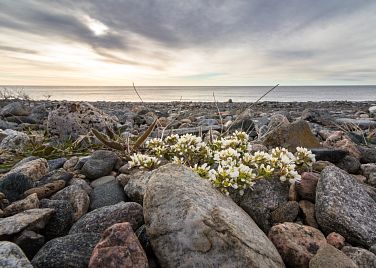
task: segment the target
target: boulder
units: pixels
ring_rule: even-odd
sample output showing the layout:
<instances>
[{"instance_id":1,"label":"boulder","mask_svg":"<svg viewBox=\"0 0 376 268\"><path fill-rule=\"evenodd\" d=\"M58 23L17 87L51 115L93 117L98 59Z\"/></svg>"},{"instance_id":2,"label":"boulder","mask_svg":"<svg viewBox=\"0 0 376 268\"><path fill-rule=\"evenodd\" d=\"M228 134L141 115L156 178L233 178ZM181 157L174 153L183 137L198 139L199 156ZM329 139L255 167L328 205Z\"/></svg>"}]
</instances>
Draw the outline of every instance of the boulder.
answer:
<instances>
[{"instance_id":1,"label":"boulder","mask_svg":"<svg viewBox=\"0 0 376 268\"><path fill-rule=\"evenodd\" d=\"M38 123L43 123L45 119L46 120L48 116L48 112L46 103L43 103L34 107L33 108L30 115L28 117Z\"/></svg>"},{"instance_id":2,"label":"boulder","mask_svg":"<svg viewBox=\"0 0 376 268\"><path fill-rule=\"evenodd\" d=\"M361 170L362 175L363 175L368 179L372 173L376 173L376 163L370 163L366 164L361 164L360 168Z\"/></svg>"},{"instance_id":3,"label":"boulder","mask_svg":"<svg viewBox=\"0 0 376 268\"><path fill-rule=\"evenodd\" d=\"M279 178L274 178L272 179L265 179L257 180L251 189L246 190L239 203L241 208L247 213L251 216L251 217L262 230L267 233L273 224L272 220L271 213L281 205L288 201L289 187L289 183L281 182Z\"/></svg>"},{"instance_id":4,"label":"boulder","mask_svg":"<svg viewBox=\"0 0 376 268\"><path fill-rule=\"evenodd\" d=\"M18 233L26 228L31 229L42 229L54 211L55 210L48 208L43 209L31 209L6 218L0 218L0 237L7 237Z\"/></svg>"},{"instance_id":5,"label":"boulder","mask_svg":"<svg viewBox=\"0 0 376 268\"><path fill-rule=\"evenodd\" d=\"M75 167L79 160L80 159L76 156L74 156L72 157L66 161L63 165L63 169L65 169L67 171L74 171L74 167Z\"/></svg>"},{"instance_id":6,"label":"boulder","mask_svg":"<svg viewBox=\"0 0 376 268\"><path fill-rule=\"evenodd\" d=\"M18 126L18 124L17 123L5 121L0 119L0 129L4 130L11 129L13 130L17 128Z\"/></svg>"},{"instance_id":7,"label":"boulder","mask_svg":"<svg viewBox=\"0 0 376 268\"><path fill-rule=\"evenodd\" d=\"M132 226L127 222L112 225L112 226L104 231L101 239L94 249L89 264L88 268L115 268L119 267L140 268L148 268L148 260L144 251L132 229Z\"/></svg>"},{"instance_id":8,"label":"boulder","mask_svg":"<svg viewBox=\"0 0 376 268\"><path fill-rule=\"evenodd\" d=\"M45 268L49 267L60 268L87 268L93 250L100 238L99 234L87 233L78 233L76 234L68 235L63 237L59 237L51 240L44 245L32 259L32 263L35 268Z\"/></svg>"},{"instance_id":9,"label":"boulder","mask_svg":"<svg viewBox=\"0 0 376 268\"><path fill-rule=\"evenodd\" d=\"M64 163L68 160L64 157L61 157L59 158L48 160L49 171L55 170L63 167Z\"/></svg>"},{"instance_id":10,"label":"boulder","mask_svg":"<svg viewBox=\"0 0 376 268\"><path fill-rule=\"evenodd\" d=\"M365 164L368 163L376 163L376 148L360 146L358 146L358 150L360 151L360 162Z\"/></svg>"},{"instance_id":11,"label":"boulder","mask_svg":"<svg viewBox=\"0 0 376 268\"><path fill-rule=\"evenodd\" d=\"M309 226L300 225L295 223L282 223L284 224L279 224L272 227L268 235L269 239L273 242L283 259L285 264L289 267L307 267L310 260L316 253L318 249L326 244L326 240L325 237L319 230Z\"/></svg>"},{"instance_id":12,"label":"boulder","mask_svg":"<svg viewBox=\"0 0 376 268\"><path fill-rule=\"evenodd\" d=\"M343 150L347 152L348 154L353 156L359 159L361 154L358 148L358 145L349 138L344 132L340 131L331 132L331 134L329 135L324 135L327 139L322 143L323 147L336 149L339 150Z\"/></svg>"},{"instance_id":13,"label":"boulder","mask_svg":"<svg viewBox=\"0 0 376 268\"><path fill-rule=\"evenodd\" d=\"M290 124L283 124L266 135L263 143L268 147L284 147L292 151L296 151L296 147L316 148L321 146L316 137L313 135L307 122L303 120L299 120Z\"/></svg>"},{"instance_id":14,"label":"boulder","mask_svg":"<svg viewBox=\"0 0 376 268\"><path fill-rule=\"evenodd\" d=\"M99 150L94 152L90 158L85 163L82 168L82 173L88 178L92 180L105 176L111 173L115 165L118 160L117 154L111 151Z\"/></svg>"},{"instance_id":15,"label":"boulder","mask_svg":"<svg viewBox=\"0 0 376 268\"><path fill-rule=\"evenodd\" d=\"M22 174L16 173L5 174L1 179L0 177L0 192L4 193L4 194L9 201L12 202L16 201L23 197L23 193L32 187L33 187L33 183L30 178Z\"/></svg>"},{"instance_id":16,"label":"boulder","mask_svg":"<svg viewBox=\"0 0 376 268\"><path fill-rule=\"evenodd\" d=\"M86 214L75 223L70 230L68 234L79 233L102 233L106 229L115 223L128 222L132 225L133 229L136 230L143 224L143 211L142 206L136 203L132 202L121 202L115 205L107 206L96 209Z\"/></svg>"},{"instance_id":17,"label":"boulder","mask_svg":"<svg viewBox=\"0 0 376 268\"><path fill-rule=\"evenodd\" d=\"M315 148L311 149L311 150L314 155L315 155L315 159L318 161L328 161L332 163L337 163L341 161L348 153L347 151L341 149L331 148Z\"/></svg>"},{"instance_id":18,"label":"boulder","mask_svg":"<svg viewBox=\"0 0 376 268\"><path fill-rule=\"evenodd\" d=\"M65 184L65 181L63 180L57 180L50 183L45 184L42 186L32 188L25 191L24 195L36 194L37 195L39 199L50 197L51 195L64 188Z\"/></svg>"},{"instance_id":19,"label":"boulder","mask_svg":"<svg viewBox=\"0 0 376 268\"><path fill-rule=\"evenodd\" d=\"M292 222L297 218L299 211L299 203L295 201L289 201L287 202L282 204L275 210L271 213L272 221L274 223Z\"/></svg>"},{"instance_id":20,"label":"boulder","mask_svg":"<svg viewBox=\"0 0 376 268\"><path fill-rule=\"evenodd\" d=\"M154 252L159 260L161 267L284 267L283 262L276 249L266 236L258 227L251 218L228 197L224 195L212 186L210 182L201 178L188 167L174 164L168 164L161 167L153 173L149 181L143 200L145 221L146 226Z\"/></svg>"},{"instance_id":21,"label":"boulder","mask_svg":"<svg viewBox=\"0 0 376 268\"><path fill-rule=\"evenodd\" d=\"M37 158L39 159L32 160L16 166L9 171L8 174L12 174L16 173L18 174L22 174L28 177L34 181L36 181L40 179L48 173L48 163L46 159L42 158Z\"/></svg>"},{"instance_id":22,"label":"boulder","mask_svg":"<svg viewBox=\"0 0 376 268\"><path fill-rule=\"evenodd\" d=\"M319 174L311 172L303 172L301 176L301 180L295 181L295 185L297 192L301 199L304 199L313 202L315 202L316 194L316 189L319 178Z\"/></svg>"},{"instance_id":23,"label":"boulder","mask_svg":"<svg viewBox=\"0 0 376 268\"><path fill-rule=\"evenodd\" d=\"M121 185L115 180L112 181L108 182L99 186L95 187L92 191L90 195L90 210L93 210L102 207L112 205L114 205L122 201L127 201L127 198Z\"/></svg>"},{"instance_id":24,"label":"boulder","mask_svg":"<svg viewBox=\"0 0 376 268\"><path fill-rule=\"evenodd\" d=\"M50 134L56 136L59 140L76 139L81 135L85 135L93 128L103 132L108 127L112 129L116 127L116 117L110 116L88 103L84 103L68 103L50 112L47 120L48 130Z\"/></svg>"},{"instance_id":25,"label":"boulder","mask_svg":"<svg viewBox=\"0 0 376 268\"><path fill-rule=\"evenodd\" d=\"M355 174L358 173L359 170L361 165L360 161L356 158L352 156L348 155L349 156L346 156L339 162L337 164L338 167L348 172L349 173Z\"/></svg>"},{"instance_id":26,"label":"boulder","mask_svg":"<svg viewBox=\"0 0 376 268\"><path fill-rule=\"evenodd\" d=\"M41 208L49 208L54 209L54 212L43 230L47 240L62 236L67 235L69 230L73 223L74 219L74 209L70 203L66 200L59 200L41 199L40 204Z\"/></svg>"},{"instance_id":27,"label":"boulder","mask_svg":"<svg viewBox=\"0 0 376 268\"><path fill-rule=\"evenodd\" d=\"M30 114L30 109L26 107L23 103L19 102L11 102L2 108L0 112L0 115L5 117L10 116L26 116Z\"/></svg>"},{"instance_id":28,"label":"boulder","mask_svg":"<svg viewBox=\"0 0 376 268\"><path fill-rule=\"evenodd\" d=\"M316 202L315 206L316 212L316 218L322 230L327 233L336 232L342 235L349 242L369 247L376 243L376 229L373 227L376 226L376 203L369 195L363 185L358 182L355 178L344 171L336 167L328 167L322 171L317 187L316 194Z\"/></svg>"},{"instance_id":29,"label":"boulder","mask_svg":"<svg viewBox=\"0 0 376 268\"><path fill-rule=\"evenodd\" d=\"M72 178L73 176L73 174L61 168L56 170L51 171L36 182L35 181L35 186L43 186L49 183L52 183L56 181L61 180L65 182L66 185Z\"/></svg>"},{"instance_id":30,"label":"boulder","mask_svg":"<svg viewBox=\"0 0 376 268\"><path fill-rule=\"evenodd\" d=\"M337 233L333 232L326 237L327 243L333 246L338 249L340 249L344 247L345 243L345 238L341 235Z\"/></svg>"},{"instance_id":31,"label":"boulder","mask_svg":"<svg viewBox=\"0 0 376 268\"><path fill-rule=\"evenodd\" d=\"M269 121L267 127L268 131L273 130L276 128L277 128L282 125L289 124L290 122L286 116L282 114L277 114L279 113L275 114L274 114L269 117L268 116Z\"/></svg>"},{"instance_id":32,"label":"boulder","mask_svg":"<svg viewBox=\"0 0 376 268\"><path fill-rule=\"evenodd\" d=\"M321 247L318 251L316 255L310 260L309 264L309 268L356 268L358 267L352 260L339 250L332 246L328 244L326 245Z\"/></svg>"},{"instance_id":33,"label":"boulder","mask_svg":"<svg viewBox=\"0 0 376 268\"><path fill-rule=\"evenodd\" d=\"M124 190L127 196L133 201L138 203L142 205L145 191L152 172L144 171L141 170L131 175L127 183L124 188Z\"/></svg>"},{"instance_id":34,"label":"boulder","mask_svg":"<svg viewBox=\"0 0 376 268\"><path fill-rule=\"evenodd\" d=\"M89 207L90 201L89 195L87 193L81 186L77 185L71 185L61 190L55 194L50 198L53 200L64 200L69 201L69 202L72 206L74 210L74 215L73 220L76 221L80 218L87 212Z\"/></svg>"},{"instance_id":35,"label":"boulder","mask_svg":"<svg viewBox=\"0 0 376 268\"><path fill-rule=\"evenodd\" d=\"M33 267L21 249L15 244L11 242L5 241L0 241L0 267L9 268L33 268Z\"/></svg>"},{"instance_id":36,"label":"boulder","mask_svg":"<svg viewBox=\"0 0 376 268\"><path fill-rule=\"evenodd\" d=\"M354 263L358 265L359 268L365 268L376 267L376 255L373 253L365 249L357 247L346 246L342 248L342 252L347 256L352 259Z\"/></svg>"},{"instance_id":37,"label":"boulder","mask_svg":"<svg viewBox=\"0 0 376 268\"><path fill-rule=\"evenodd\" d=\"M115 179L115 177L113 176L103 176L105 177L101 177L91 182L90 185L93 189L94 188L104 184L108 182L114 181Z\"/></svg>"},{"instance_id":38,"label":"boulder","mask_svg":"<svg viewBox=\"0 0 376 268\"><path fill-rule=\"evenodd\" d=\"M23 211L31 209L38 208L39 206L39 200L37 194L32 194L21 200L14 202L8 206L3 209L4 215L5 217L9 216L14 215Z\"/></svg>"},{"instance_id":39,"label":"boulder","mask_svg":"<svg viewBox=\"0 0 376 268\"><path fill-rule=\"evenodd\" d=\"M90 195L93 189L90 186L87 182L86 180L74 177L75 178L73 178L69 181L69 185L76 185L80 187L84 190L85 190L88 195Z\"/></svg>"},{"instance_id":40,"label":"boulder","mask_svg":"<svg viewBox=\"0 0 376 268\"><path fill-rule=\"evenodd\" d=\"M308 108L303 111L301 117L302 120L305 120L310 122L328 126L332 125L334 120L330 113L326 110L320 110Z\"/></svg>"},{"instance_id":41,"label":"boulder","mask_svg":"<svg viewBox=\"0 0 376 268\"><path fill-rule=\"evenodd\" d=\"M7 129L5 130L0 130L0 135L4 137L1 139L0 148L0 149L9 150L21 151L24 150L25 146L29 143L30 139L28 135L22 132L17 131L15 130Z\"/></svg>"}]
</instances>

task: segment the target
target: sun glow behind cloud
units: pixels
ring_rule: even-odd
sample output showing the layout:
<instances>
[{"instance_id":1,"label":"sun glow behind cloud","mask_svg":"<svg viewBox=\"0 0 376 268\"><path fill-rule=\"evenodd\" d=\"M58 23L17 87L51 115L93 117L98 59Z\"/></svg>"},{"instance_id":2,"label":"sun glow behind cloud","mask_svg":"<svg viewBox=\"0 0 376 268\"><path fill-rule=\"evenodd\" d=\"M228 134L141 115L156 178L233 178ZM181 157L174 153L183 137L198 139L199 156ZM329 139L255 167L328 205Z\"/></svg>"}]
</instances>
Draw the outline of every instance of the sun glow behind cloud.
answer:
<instances>
[{"instance_id":1,"label":"sun glow behind cloud","mask_svg":"<svg viewBox=\"0 0 376 268\"><path fill-rule=\"evenodd\" d=\"M352 2L319 0L314 2L289 0L290 6L280 1L241 0L212 2L208 1L173 2L165 0L159 0L153 3L128 1L91 1L83 4L75 1L60 1L46 2L5 0L0 3L0 84L79 85L130 85L132 81L140 85L261 85L278 83L294 85L311 84L376 84L376 36L372 34L376 25L376 3L372 1L356 1Z\"/></svg>"},{"instance_id":2,"label":"sun glow behind cloud","mask_svg":"<svg viewBox=\"0 0 376 268\"><path fill-rule=\"evenodd\" d=\"M101 22L90 17L85 15L83 18L84 23L87 25L90 30L92 30L95 35L99 36L104 35L108 32L109 28L104 24Z\"/></svg>"}]
</instances>

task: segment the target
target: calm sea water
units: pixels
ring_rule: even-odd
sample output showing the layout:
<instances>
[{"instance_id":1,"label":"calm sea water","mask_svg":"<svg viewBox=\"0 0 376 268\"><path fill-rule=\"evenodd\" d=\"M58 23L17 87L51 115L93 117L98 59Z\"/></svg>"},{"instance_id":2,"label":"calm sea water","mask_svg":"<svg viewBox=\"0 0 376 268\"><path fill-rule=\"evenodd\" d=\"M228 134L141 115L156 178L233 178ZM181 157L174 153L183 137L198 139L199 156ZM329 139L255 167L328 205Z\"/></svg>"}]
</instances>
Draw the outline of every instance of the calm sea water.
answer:
<instances>
[{"instance_id":1,"label":"calm sea water","mask_svg":"<svg viewBox=\"0 0 376 268\"><path fill-rule=\"evenodd\" d=\"M180 86L164 87L151 87L137 87L137 90L144 102L152 102L181 101L213 101L213 91L217 101L227 101L231 99L235 102L250 102L255 101L271 88L266 86L245 86L239 87L235 86L189 87ZM35 100L50 98L52 100L102 101L140 101L137 95L132 87L96 87L90 86L86 87L46 86L0 86L0 89L4 89L16 92L23 91ZM263 98L264 101L279 101L283 102L296 101L329 101L333 100L362 101L376 101L376 85L370 86L280 86Z\"/></svg>"}]
</instances>

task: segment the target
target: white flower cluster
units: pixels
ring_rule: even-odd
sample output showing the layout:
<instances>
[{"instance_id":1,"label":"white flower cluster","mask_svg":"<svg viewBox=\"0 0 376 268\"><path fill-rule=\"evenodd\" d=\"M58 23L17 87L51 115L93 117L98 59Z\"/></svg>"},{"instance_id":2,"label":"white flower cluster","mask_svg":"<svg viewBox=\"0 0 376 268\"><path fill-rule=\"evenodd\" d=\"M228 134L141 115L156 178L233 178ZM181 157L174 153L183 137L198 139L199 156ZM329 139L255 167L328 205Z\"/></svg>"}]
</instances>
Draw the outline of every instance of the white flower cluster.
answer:
<instances>
[{"instance_id":1,"label":"white flower cluster","mask_svg":"<svg viewBox=\"0 0 376 268\"><path fill-rule=\"evenodd\" d=\"M133 154L133 156L131 156L131 161L129 161L130 166L131 168L136 167L151 169L159 165L160 161L157 157L136 153L138 154Z\"/></svg>"},{"instance_id":2,"label":"white flower cluster","mask_svg":"<svg viewBox=\"0 0 376 268\"><path fill-rule=\"evenodd\" d=\"M176 163L187 165L197 172L200 176L209 180L224 193L228 194L230 189L237 190L241 194L248 188L252 186L257 179L277 176L282 181L288 181L292 182L301 179L297 169L305 167L310 167L315 160L315 158L311 151L304 148L298 147L295 154L291 153L287 149L279 147L272 149L270 153L262 151L251 153L251 145L248 140L249 138L245 132L236 132L225 138L217 139L211 142L203 142L201 138L190 134L182 135L184 136L173 135L169 136L164 139L153 139L145 143L149 153L156 157L146 156L139 154L133 156L131 165L149 168L155 167L158 163L158 158L163 158Z\"/></svg>"}]
</instances>

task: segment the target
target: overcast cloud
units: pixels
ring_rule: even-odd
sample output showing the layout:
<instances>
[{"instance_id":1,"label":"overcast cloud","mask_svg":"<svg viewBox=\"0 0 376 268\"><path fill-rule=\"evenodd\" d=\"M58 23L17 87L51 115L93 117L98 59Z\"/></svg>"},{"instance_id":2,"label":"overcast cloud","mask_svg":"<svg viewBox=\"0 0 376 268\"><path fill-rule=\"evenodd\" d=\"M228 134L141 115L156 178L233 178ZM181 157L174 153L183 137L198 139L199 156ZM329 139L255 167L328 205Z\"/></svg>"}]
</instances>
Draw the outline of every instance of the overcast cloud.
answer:
<instances>
[{"instance_id":1,"label":"overcast cloud","mask_svg":"<svg viewBox=\"0 0 376 268\"><path fill-rule=\"evenodd\" d=\"M0 4L0 84L91 85L128 85L133 81L140 85L268 85L279 83L287 85L354 84L376 84L376 1L348 0L288 0L284 1L276 0L198 0L176 1L167 0L81 1L24 1L2 0Z\"/></svg>"}]
</instances>

